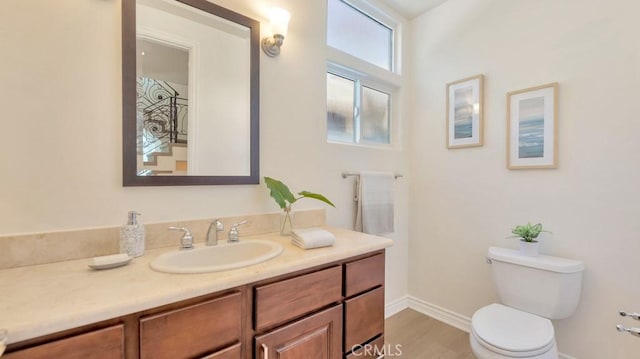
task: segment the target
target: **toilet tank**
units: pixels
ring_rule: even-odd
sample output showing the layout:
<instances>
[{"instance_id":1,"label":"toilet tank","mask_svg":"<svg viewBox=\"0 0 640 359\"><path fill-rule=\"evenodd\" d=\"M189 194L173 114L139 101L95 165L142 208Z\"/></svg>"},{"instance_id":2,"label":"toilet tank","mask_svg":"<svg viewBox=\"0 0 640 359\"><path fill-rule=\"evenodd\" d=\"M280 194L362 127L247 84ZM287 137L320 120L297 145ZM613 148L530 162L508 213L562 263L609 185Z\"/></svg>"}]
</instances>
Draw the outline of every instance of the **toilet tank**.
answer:
<instances>
[{"instance_id":1,"label":"toilet tank","mask_svg":"<svg viewBox=\"0 0 640 359\"><path fill-rule=\"evenodd\" d=\"M517 250L495 247L489 247L488 256L491 262L493 276L499 297L502 303L508 306L551 319L560 319L570 317L574 312L580 299L582 278L583 262L576 260L541 255L536 257L524 256Z\"/></svg>"}]
</instances>

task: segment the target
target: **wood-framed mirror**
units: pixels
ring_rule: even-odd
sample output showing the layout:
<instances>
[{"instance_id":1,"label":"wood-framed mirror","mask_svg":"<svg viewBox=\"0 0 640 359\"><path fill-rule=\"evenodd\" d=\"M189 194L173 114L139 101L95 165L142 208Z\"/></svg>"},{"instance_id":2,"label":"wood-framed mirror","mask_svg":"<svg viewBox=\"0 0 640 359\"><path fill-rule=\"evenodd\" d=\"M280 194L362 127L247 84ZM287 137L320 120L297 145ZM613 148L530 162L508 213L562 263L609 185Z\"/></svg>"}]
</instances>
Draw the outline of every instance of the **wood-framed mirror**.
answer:
<instances>
[{"instance_id":1,"label":"wood-framed mirror","mask_svg":"<svg viewBox=\"0 0 640 359\"><path fill-rule=\"evenodd\" d=\"M123 186L231 185L259 183L259 90L260 22L205 0L122 0L123 122Z\"/></svg>"}]
</instances>

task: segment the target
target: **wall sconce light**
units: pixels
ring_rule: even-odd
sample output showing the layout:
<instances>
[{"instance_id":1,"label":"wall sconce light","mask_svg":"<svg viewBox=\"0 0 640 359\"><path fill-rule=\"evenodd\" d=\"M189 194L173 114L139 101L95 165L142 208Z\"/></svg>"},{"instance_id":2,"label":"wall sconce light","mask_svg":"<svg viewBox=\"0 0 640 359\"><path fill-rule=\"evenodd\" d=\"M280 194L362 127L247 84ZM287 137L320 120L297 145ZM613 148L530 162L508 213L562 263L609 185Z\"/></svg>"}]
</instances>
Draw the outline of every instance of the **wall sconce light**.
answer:
<instances>
[{"instance_id":1,"label":"wall sconce light","mask_svg":"<svg viewBox=\"0 0 640 359\"><path fill-rule=\"evenodd\" d=\"M273 8L270 12L270 17L272 36L262 38L262 48L267 55L271 57L275 57L279 55L282 44L287 33L288 23L290 19L290 14L287 10L280 8Z\"/></svg>"}]
</instances>

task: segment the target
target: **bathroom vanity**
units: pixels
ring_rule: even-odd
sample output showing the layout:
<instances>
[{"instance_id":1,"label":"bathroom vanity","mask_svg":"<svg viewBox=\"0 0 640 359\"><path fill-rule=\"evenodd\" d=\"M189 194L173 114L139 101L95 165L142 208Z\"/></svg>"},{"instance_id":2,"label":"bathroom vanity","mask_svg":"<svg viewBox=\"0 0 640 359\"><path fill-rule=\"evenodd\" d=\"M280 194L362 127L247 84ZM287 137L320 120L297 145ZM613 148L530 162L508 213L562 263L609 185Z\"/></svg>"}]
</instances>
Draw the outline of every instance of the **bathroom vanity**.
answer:
<instances>
[{"instance_id":1,"label":"bathroom vanity","mask_svg":"<svg viewBox=\"0 0 640 359\"><path fill-rule=\"evenodd\" d=\"M288 238L274 234L258 235L251 238L278 241L285 248L281 255L269 261L248 267L229 271L203 274L167 274L150 270L148 263L159 255L175 248L153 250L125 267L95 272L86 267L87 259L3 270L3 275L17 276L12 298L0 298L0 305L9 310L9 324L10 344L4 358L13 359L63 357L82 358L217 358L273 358L281 356L307 358L310 353L322 358L367 358L356 351L365 343L377 343L382 349L384 337L384 248L391 245L391 240L340 229L328 228L337 238L335 246L305 251L289 244Z\"/></svg>"}]
</instances>

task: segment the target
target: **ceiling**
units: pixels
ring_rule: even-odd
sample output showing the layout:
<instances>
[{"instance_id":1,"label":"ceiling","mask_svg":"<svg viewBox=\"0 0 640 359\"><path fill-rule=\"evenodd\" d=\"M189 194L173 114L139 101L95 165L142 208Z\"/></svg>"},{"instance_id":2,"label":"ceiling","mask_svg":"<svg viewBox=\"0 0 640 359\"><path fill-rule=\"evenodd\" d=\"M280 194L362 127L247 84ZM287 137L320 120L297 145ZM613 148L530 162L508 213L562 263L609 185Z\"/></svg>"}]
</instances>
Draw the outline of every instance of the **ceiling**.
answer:
<instances>
[{"instance_id":1,"label":"ceiling","mask_svg":"<svg viewBox=\"0 0 640 359\"><path fill-rule=\"evenodd\" d=\"M441 4L447 0L378 0L387 5L408 19L411 19Z\"/></svg>"}]
</instances>

